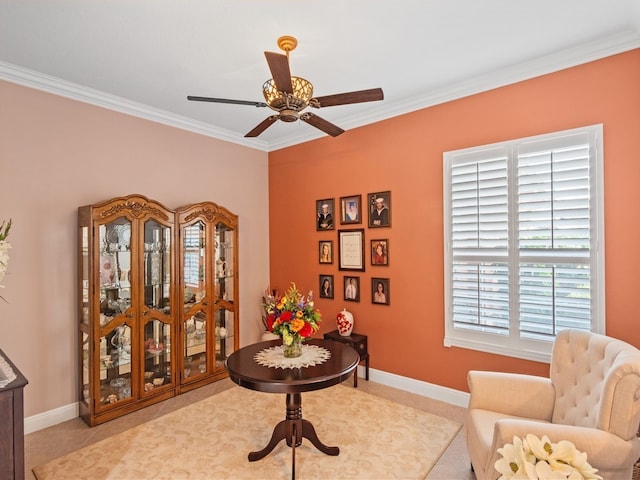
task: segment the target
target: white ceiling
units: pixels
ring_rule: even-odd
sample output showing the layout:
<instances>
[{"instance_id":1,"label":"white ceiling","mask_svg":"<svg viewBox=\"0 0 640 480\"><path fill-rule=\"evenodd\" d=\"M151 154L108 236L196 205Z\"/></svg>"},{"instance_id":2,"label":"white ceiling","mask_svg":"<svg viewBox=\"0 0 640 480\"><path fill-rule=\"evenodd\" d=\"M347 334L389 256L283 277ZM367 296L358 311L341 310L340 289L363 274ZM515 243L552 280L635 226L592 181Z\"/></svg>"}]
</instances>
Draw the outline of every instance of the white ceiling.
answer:
<instances>
[{"instance_id":1,"label":"white ceiling","mask_svg":"<svg viewBox=\"0 0 640 480\"><path fill-rule=\"evenodd\" d=\"M385 91L385 101L320 109L313 112L346 130L488 89L640 47L640 0L218 0L0 0L0 78L266 151L325 136L322 132L303 122L289 123L277 122L256 139L244 139L244 135L272 112L268 109L249 106L188 102L186 95L219 97L262 102L261 85L270 75L263 51L279 51L275 40L282 35L294 35L300 43L290 56L291 74L311 80L316 96L380 87Z\"/></svg>"}]
</instances>

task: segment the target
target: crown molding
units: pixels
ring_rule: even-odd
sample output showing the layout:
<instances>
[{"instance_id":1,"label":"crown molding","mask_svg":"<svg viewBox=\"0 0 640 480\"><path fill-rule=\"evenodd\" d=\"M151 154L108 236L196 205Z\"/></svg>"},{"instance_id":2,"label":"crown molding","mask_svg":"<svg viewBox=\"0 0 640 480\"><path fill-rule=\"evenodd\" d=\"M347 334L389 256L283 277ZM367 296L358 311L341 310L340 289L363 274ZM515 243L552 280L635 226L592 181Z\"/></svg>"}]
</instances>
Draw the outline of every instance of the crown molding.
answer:
<instances>
[{"instance_id":1,"label":"crown molding","mask_svg":"<svg viewBox=\"0 0 640 480\"><path fill-rule=\"evenodd\" d=\"M8 63L0 61L0 79L85 103L181 129L260 150L267 151L268 147L266 142L254 139L248 140L229 130L220 128L182 116L94 89Z\"/></svg>"},{"instance_id":2,"label":"crown molding","mask_svg":"<svg viewBox=\"0 0 640 480\"><path fill-rule=\"evenodd\" d=\"M385 102L373 112L367 115L352 116L340 121L342 129L348 130L416 111L501 87L537 77L635 49L640 47L640 34L635 29L619 33L542 57L483 74L467 80L451 84L445 87L431 90L420 96L394 102ZM286 140L269 143L269 151L284 148L321 137L323 134L289 136Z\"/></svg>"},{"instance_id":3,"label":"crown molding","mask_svg":"<svg viewBox=\"0 0 640 480\"><path fill-rule=\"evenodd\" d=\"M640 34L634 30L629 30L542 57L483 74L470 79L427 92L423 95L393 102L385 102L373 112L365 115L354 115L340 121L345 131L479 93L614 55L640 47ZM4 62L0 62L0 79L122 113L229 142L268 152L324 137L323 133L310 131L294 134L286 139L269 142L241 137L234 132L103 92Z\"/></svg>"}]
</instances>

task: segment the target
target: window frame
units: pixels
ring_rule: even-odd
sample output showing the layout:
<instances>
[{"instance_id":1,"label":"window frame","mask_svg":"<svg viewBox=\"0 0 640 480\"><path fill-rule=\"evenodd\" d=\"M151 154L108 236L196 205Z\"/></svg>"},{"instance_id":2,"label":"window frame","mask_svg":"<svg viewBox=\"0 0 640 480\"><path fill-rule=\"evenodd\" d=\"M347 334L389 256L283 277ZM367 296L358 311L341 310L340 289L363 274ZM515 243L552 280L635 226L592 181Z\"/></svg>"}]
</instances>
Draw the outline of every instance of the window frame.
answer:
<instances>
[{"instance_id":1,"label":"window frame","mask_svg":"<svg viewBox=\"0 0 640 480\"><path fill-rule=\"evenodd\" d=\"M520 149L526 149L533 144L546 144L550 149L563 139L586 134L589 146L589 195L591 245L589 252L591 280L591 298L590 307L591 332L605 334L605 325L604 208L603 124L589 126L517 139L493 144L467 148L443 153L443 209L444 231L444 274L445 328L444 345L448 347L459 347L512 357L548 363L550 359L553 339L526 339L520 337L519 322L519 279L518 270L521 263L526 264L526 259L521 262L518 242L518 154ZM453 310L453 268L454 262L452 220L452 169L454 164L466 161L481 161L494 156L497 152L507 155L507 166L508 244L506 261L508 265L509 305L509 327L507 335L481 331L466 330L454 327ZM497 256L490 256L487 261L495 261Z\"/></svg>"}]
</instances>

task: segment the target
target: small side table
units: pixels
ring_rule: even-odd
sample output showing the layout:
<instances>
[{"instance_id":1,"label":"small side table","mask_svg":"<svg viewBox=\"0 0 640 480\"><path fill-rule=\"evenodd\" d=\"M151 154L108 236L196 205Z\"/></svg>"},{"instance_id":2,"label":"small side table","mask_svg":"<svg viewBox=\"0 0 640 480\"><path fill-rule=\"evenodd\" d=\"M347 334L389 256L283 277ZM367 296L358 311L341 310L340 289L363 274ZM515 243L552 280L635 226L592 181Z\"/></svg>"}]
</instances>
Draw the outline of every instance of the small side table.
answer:
<instances>
[{"instance_id":1,"label":"small side table","mask_svg":"<svg viewBox=\"0 0 640 480\"><path fill-rule=\"evenodd\" d=\"M23 390L28 381L5 354L0 349L0 356L15 374L16 378L0 390L0 479L24 480L25 476L24 449L24 423Z\"/></svg>"},{"instance_id":2,"label":"small side table","mask_svg":"<svg viewBox=\"0 0 640 480\"><path fill-rule=\"evenodd\" d=\"M369 364L368 341L367 336L353 332L352 332L350 336L343 336L336 330L324 334L324 339L336 341L349 345L356 350L360 358L360 362L365 361L365 379L369 381ZM354 387L357 387L358 376L357 369L354 372Z\"/></svg>"}]
</instances>

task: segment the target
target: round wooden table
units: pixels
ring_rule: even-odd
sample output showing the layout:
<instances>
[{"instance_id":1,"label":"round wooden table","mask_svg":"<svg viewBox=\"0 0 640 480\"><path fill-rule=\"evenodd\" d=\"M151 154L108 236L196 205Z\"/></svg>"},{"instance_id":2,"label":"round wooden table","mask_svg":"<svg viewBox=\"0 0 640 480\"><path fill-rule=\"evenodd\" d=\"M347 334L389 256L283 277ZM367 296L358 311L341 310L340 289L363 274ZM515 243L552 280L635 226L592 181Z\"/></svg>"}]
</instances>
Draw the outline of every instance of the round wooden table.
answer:
<instances>
[{"instance_id":1,"label":"round wooden table","mask_svg":"<svg viewBox=\"0 0 640 480\"><path fill-rule=\"evenodd\" d=\"M358 353L351 347L337 342L318 339L311 339L304 343L310 345L316 345L326 349L332 354L325 362L314 366L295 368L276 368L260 365L254 358L257 353L267 348L280 345L282 340L262 342L246 346L231 354L226 361L226 368L232 381L245 388L263 392L286 394L286 406L285 419L276 425L269 443L261 450L249 453L248 457L249 461L260 460L270 453L281 440L286 439L287 445L292 448L292 478L295 479L295 447L302 443L302 438L307 438L317 449L326 454L335 456L339 454L339 448L327 446L320 441L311 422L302 418L302 393L326 388L340 383L349 378L359 361Z\"/></svg>"}]
</instances>

